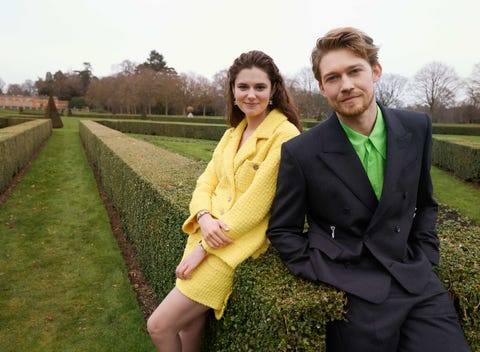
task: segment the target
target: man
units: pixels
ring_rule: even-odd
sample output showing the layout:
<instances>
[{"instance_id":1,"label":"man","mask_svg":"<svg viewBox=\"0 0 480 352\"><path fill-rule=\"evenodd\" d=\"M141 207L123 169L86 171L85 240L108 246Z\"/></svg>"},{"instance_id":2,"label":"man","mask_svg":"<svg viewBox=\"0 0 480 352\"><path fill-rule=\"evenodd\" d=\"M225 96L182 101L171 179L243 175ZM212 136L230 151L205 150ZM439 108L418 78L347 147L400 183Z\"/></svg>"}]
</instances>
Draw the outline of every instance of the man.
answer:
<instances>
[{"instance_id":1,"label":"man","mask_svg":"<svg viewBox=\"0 0 480 352\"><path fill-rule=\"evenodd\" d=\"M312 54L312 66L321 91L335 112L329 119L283 145L277 188L267 235L291 273L307 279L332 285L347 292L346 321L335 321L327 324L327 347L329 351L381 352L406 351L426 352L469 351L452 302L432 267L439 262L439 242L435 228L438 206L433 197L430 173L431 141L431 119L425 114L384 108L375 102L373 85L381 78L382 68L378 61L378 49L368 35L354 28L340 28L331 31L318 40Z\"/></svg>"}]
</instances>

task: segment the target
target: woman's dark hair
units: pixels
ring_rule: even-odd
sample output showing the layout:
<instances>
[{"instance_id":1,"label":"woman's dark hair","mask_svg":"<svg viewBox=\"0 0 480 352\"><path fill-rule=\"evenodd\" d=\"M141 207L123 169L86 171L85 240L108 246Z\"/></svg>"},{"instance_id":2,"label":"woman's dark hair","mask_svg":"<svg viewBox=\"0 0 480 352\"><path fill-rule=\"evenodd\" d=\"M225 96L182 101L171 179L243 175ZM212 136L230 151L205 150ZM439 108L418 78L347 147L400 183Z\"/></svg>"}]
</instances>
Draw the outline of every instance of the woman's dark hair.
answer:
<instances>
[{"instance_id":1,"label":"woman's dark hair","mask_svg":"<svg viewBox=\"0 0 480 352\"><path fill-rule=\"evenodd\" d=\"M227 121L234 128L244 119L245 115L234 103L235 99L233 93L234 86L237 76L241 70L255 67L265 72L268 76L270 80L273 92L271 109L278 109L287 117L289 121L302 131L302 127L300 121L298 109L287 89L283 78L280 73L278 68L271 57L261 51L255 50L241 54L228 70L227 85Z\"/></svg>"}]
</instances>

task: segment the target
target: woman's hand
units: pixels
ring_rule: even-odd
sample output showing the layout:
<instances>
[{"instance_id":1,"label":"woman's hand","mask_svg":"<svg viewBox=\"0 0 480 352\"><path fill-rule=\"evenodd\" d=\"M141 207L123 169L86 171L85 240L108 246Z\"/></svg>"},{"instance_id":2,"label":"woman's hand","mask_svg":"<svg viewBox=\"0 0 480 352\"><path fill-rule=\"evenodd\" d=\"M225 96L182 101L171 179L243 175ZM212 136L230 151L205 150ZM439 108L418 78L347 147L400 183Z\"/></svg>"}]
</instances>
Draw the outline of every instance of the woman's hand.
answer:
<instances>
[{"instance_id":1,"label":"woman's hand","mask_svg":"<svg viewBox=\"0 0 480 352\"><path fill-rule=\"evenodd\" d=\"M177 266L176 271L176 277L182 280L191 279L191 274L201 263L207 255L207 253L200 244L195 247L193 251Z\"/></svg>"},{"instance_id":2,"label":"woman's hand","mask_svg":"<svg viewBox=\"0 0 480 352\"><path fill-rule=\"evenodd\" d=\"M210 247L215 248L220 248L225 246L234 242L232 239L227 236L224 232L229 231L228 226L222 221L218 219L214 218L208 213L200 217L198 221L204 240Z\"/></svg>"}]
</instances>

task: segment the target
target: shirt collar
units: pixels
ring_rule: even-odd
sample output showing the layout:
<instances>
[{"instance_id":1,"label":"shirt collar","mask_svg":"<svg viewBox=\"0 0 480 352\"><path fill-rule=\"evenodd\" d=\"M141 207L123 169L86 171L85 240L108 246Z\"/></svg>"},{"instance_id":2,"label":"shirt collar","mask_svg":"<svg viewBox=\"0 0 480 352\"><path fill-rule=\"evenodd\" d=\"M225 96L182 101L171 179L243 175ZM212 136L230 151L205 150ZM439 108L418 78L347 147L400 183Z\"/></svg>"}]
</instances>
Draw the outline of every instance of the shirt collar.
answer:
<instances>
[{"instance_id":1,"label":"shirt collar","mask_svg":"<svg viewBox=\"0 0 480 352\"><path fill-rule=\"evenodd\" d=\"M386 156L386 132L385 123L382 112L377 104L377 114L375 123L372 131L368 137L355 131L343 123L339 120L341 125L355 149L365 144L369 140L375 148L385 160Z\"/></svg>"}]
</instances>

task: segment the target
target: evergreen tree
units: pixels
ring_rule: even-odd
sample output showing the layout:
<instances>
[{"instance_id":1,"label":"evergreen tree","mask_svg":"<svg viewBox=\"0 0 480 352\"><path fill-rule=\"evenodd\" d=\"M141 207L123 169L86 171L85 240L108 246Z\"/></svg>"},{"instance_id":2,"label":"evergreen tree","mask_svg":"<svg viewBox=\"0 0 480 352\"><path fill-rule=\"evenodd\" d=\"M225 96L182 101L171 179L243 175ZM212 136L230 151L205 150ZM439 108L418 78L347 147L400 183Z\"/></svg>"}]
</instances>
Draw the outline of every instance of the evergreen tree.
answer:
<instances>
[{"instance_id":1,"label":"evergreen tree","mask_svg":"<svg viewBox=\"0 0 480 352\"><path fill-rule=\"evenodd\" d=\"M52 96L49 96L49 98L45 112L45 118L50 118L52 121L52 127L55 128L61 128L63 127L63 123L61 119L58 111L55 104L54 100Z\"/></svg>"}]
</instances>

